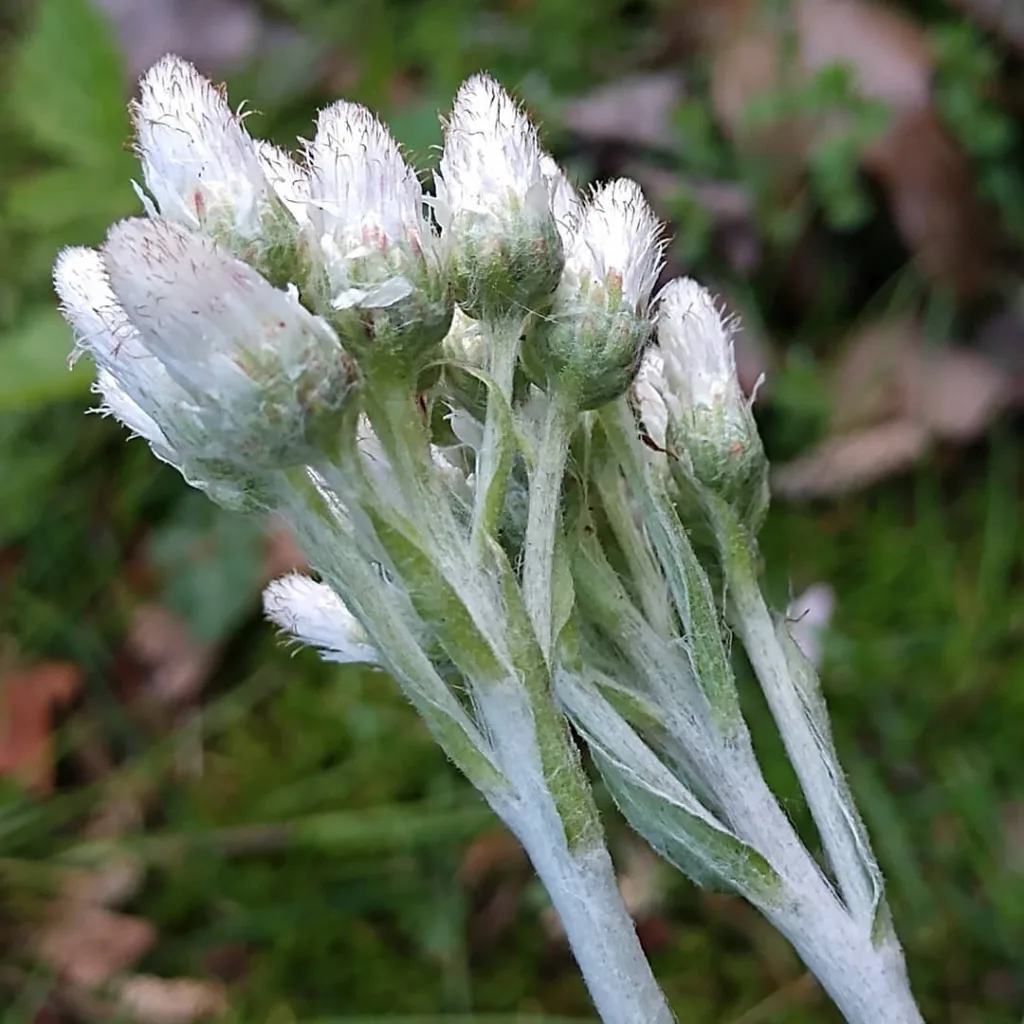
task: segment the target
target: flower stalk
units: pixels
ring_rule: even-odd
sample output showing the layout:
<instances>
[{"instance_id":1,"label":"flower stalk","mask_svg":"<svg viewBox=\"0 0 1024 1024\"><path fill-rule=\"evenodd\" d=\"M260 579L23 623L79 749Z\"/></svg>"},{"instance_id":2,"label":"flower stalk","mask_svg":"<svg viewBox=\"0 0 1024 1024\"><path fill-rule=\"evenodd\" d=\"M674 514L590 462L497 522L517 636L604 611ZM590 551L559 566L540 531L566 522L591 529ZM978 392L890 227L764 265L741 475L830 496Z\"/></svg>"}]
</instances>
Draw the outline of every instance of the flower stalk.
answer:
<instances>
[{"instance_id":1,"label":"flower stalk","mask_svg":"<svg viewBox=\"0 0 1024 1024\"><path fill-rule=\"evenodd\" d=\"M506 485L515 443L512 433L511 411L515 373L518 362L520 341L524 317L513 314L481 325L487 348L487 370L490 377L486 406L483 440L477 461L477 477L472 530L472 543L475 551L480 551L486 537L493 536L505 503Z\"/></svg>"},{"instance_id":2,"label":"flower stalk","mask_svg":"<svg viewBox=\"0 0 1024 1024\"><path fill-rule=\"evenodd\" d=\"M548 663L552 664L556 625L553 620L554 563L556 555L562 487L570 440L577 421L578 411L572 393L555 392L548 400L535 450L534 462L530 475L530 493L523 566L523 595L535 634Z\"/></svg>"},{"instance_id":3,"label":"flower stalk","mask_svg":"<svg viewBox=\"0 0 1024 1024\"><path fill-rule=\"evenodd\" d=\"M882 881L865 829L844 778L832 740L828 718L815 671L790 636L784 620L773 618L764 600L750 553L752 541L738 523L728 523L726 510L716 510L722 539L721 554L729 596L728 615L747 652L806 798L845 903L854 919L872 929L880 909Z\"/></svg>"}]
</instances>

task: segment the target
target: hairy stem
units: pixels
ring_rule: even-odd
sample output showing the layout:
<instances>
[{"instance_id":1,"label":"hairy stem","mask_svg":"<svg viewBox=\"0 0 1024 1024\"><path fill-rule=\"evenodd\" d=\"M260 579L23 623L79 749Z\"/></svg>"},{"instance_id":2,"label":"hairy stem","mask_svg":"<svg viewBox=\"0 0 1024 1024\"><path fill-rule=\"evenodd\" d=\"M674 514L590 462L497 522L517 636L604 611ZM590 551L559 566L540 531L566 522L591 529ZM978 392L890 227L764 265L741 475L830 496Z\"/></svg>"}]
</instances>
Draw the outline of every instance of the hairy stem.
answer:
<instances>
[{"instance_id":1,"label":"hairy stem","mask_svg":"<svg viewBox=\"0 0 1024 1024\"><path fill-rule=\"evenodd\" d=\"M871 929L881 897L881 874L871 852L867 836L842 773L832 741L827 714L815 677L813 694L801 686L793 671L799 653L792 643L785 645L781 632L786 626L775 621L765 603L752 566L744 558L735 556L723 558L728 586L730 619L745 647L810 808L823 845L845 901L853 917Z\"/></svg>"},{"instance_id":2,"label":"hairy stem","mask_svg":"<svg viewBox=\"0 0 1024 1024\"><path fill-rule=\"evenodd\" d=\"M690 754L734 831L760 851L784 880L787 894L783 902L760 905L760 909L792 943L851 1024L879 1021L918 1024L921 1019L911 994L901 951L882 899L882 882L863 827L838 765L816 677L781 626L777 627L763 601L754 568L753 543L727 509L708 503L720 549L733 621L744 642L813 813L845 900L841 901L808 852L764 780L738 707L727 699L719 706L728 713L703 721L688 714L671 713L667 725ZM676 599L695 671L710 702L734 691L727 659L723 664L713 634L720 636L716 609L707 607L707 583L663 487L641 460L629 410L621 403L601 417L632 488L643 503L644 515ZM720 685L709 688L707 676L721 676Z\"/></svg>"},{"instance_id":3,"label":"hairy stem","mask_svg":"<svg viewBox=\"0 0 1024 1024\"><path fill-rule=\"evenodd\" d=\"M530 496L526 532L522 588L528 613L545 658L550 666L554 641L552 616L554 561L563 478L568 456L568 448L577 414L575 399L561 390L550 395L530 477Z\"/></svg>"},{"instance_id":4,"label":"hairy stem","mask_svg":"<svg viewBox=\"0 0 1024 1024\"><path fill-rule=\"evenodd\" d=\"M636 517L637 510L632 506L618 463L612 460L602 461L593 477L611 529L625 556L644 615L651 626L661 636L667 639L673 635L674 627L671 602L665 580L648 541Z\"/></svg>"},{"instance_id":5,"label":"hairy stem","mask_svg":"<svg viewBox=\"0 0 1024 1024\"><path fill-rule=\"evenodd\" d=\"M785 880L786 900L758 908L792 944L850 1024L921 1024L922 1020L912 995L900 946L889 926L874 931L848 912L798 837L792 825L768 787L748 745L744 748L725 752L719 762L722 773L718 793L723 809L739 834L757 847Z\"/></svg>"},{"instance_id":6,"label":"hairy stem","mask_svg":"<svg viewBox=\"0 0 1024 1024\"><path fill-rule=\"evenodd\" d=\"M669 1024L673 1019L648 965L620 895L590 787L566 721L554 698L545 654L551 642L551 581L562 474L575 411L553 401L559 415L548 417L534 471L547 498L532 532L540 541L542 587L535 582L534 601L542 610L538 619L530 615L530 589L521 592L504 552L486 530L474 555L450 512L431 460L428 437L413 396L396 389L379 389L367 402L367 409L397 478L404 504L416 520L407 536L388 536L389 544L429 545L422 564L424 586L435 566L442 574L431 592L452 614L433 620L430 600L417 603L473 690L474 719L486 736L486 749L494 752L502 785L479 786L486 799L521 840L562 919L570 943L600 1015L607 1024ZM453 615L467 611L472 621L458 630ZM415 551L408 562L409 572L421 570ZM378 533L389 526L389 520L378 510ZM534 624L547 624L543 633Z\"/></svg>"},{"instance_id":7,"label":"hairy stem","mask_svg":"<svg viewBox=\"0 0 1024 1024\"><path fill-rule=\"evenodd\" d=\"M478 460L475 502L473 511L472 534L473 550L480 551L485 534L492 536L503 508L512 442L508 412L511 405L515 369L518 357L522 320L519 316L508 319L485 322L483 326L487 336L488 368L491 386L488 395L483 444Z\"/></svg>"},{"instance_id":8,"label":"hairy stem","mask_svg":"<svg viewBox=\"0 0 1024 1024\"><path fill-rule=\"evenodd\" d=\"M536 747L533 713L521 690L511 686L491 690L481 698L481 711L486 721L493 724L494 740L503 769L513 783L516 795L512 801L498 794L489 801L521 841L550 896L596 1008L604 1024L672 1024L674 1018L646 960L631 918L625 908L594 805L588 801L590 823L585 840L570 844L542 771L540 753ZM583 775L577 756L567 770Z\"/></svg>"}]
</instances>

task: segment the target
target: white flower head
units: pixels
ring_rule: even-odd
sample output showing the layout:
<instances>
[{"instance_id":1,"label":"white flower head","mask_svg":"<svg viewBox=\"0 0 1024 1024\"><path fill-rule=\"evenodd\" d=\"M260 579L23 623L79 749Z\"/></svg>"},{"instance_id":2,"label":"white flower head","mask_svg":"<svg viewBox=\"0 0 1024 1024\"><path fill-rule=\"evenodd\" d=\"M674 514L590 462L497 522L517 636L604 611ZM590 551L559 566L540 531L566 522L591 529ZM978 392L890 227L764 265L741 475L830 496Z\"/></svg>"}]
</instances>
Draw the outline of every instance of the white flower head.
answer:
<instances>
[{"instance_id":1,"label":"white flower head","mask_svg":"<svg viewBox=\"0 0 1024 1024\"><path fill-rule=\"evenodd\" d=\"M191 405L189 394L171 378L163 364L151 354L140 334L115 296L100 253L84 247L71 247L61 252L55 264L54 284L61 302L61 312L73 328L76 344L70 360L73 364L82 354L90 354L97 366L97 389L105 401L104 411L111 413L136 434L145 438L166 453L171 447L160 424Z\"/></svg>"},{"instance_id":2,"label":"white flower head","mask_svg":"<svg viewBox=\"0 0 1024 1024\"><path fill-rule=\"evenodd\" d=\"M168 435L175 447L198 457L221 458L247 465L275 465L301 458L344 405L352 383L352 367L331 327L302 307L294 294L276 289L247 264L233 257L213 240L164 222L138 219L121 222L112 229L101 253L106 285L80 301L86 316L130 323L132 355L120 351L106 358L106 368ZM191 431L176 423L181 436L172 436L168 423L153 411L166 409L170 396L196 411L197 429ZM147 374L169 390L154 397L149 406L140 399L135 361L151 367Z\"/></svg>"},{"instance_id":3,"label":"white flower head","mask_svg":"<svg viewBox=\"0 0 1024 1024\"><path fill-rule=\"evenodd\" d=\"M345 334L348 311L359 311L350 342L358 349L367 317L374 323L370 346L397 345L404 352L432 349L443 337L450 321L451 307L439 242L426 216L423 191L415 171L407 165L396 142L378 119L366 107L342 101L320 112L315 140L306 147L309 170L309 218L322 256L332 319Z\"/></svg>"},{"instance_id":4,"label":"white flower head","mask_svg":"<svg viewBox=\"0 0 1024 1024\"><path fill-rule=\"evenodd\" d=\"M652 441L661 449L666 448L668 425L668 408L665 398L665 374L664 361L660 351L652 346L647 349L643 357L640 368L632 388L633 397L643 425Z\"/></svg>"},{"instance_id":5,"label":"white flower head","mask_svg":"<svg viewBox=\"0 0 1024 1024\"><path fill-rule=\"evenodd\" d=\"M263 601L264 611L268 618L297 641L318 649L327 662L380 664L380 655L356 618L331 587L299 574L290 574L273 582L264 590Z\"/></svg>"},{"instance_id":6,"label":"white flower head","mask_svg":"<svg viewBox=\"0 0 1024 1024\"><path fill-rule=\"evenodd\" d=\"M438 196L453 213L493 214L503 219L510 206L528 215L543 217L548 208L546 183L541 163L541 149L535 129L519 106L495 80L484 74L476 74L463 83L456 96L452 112L445 127L445 141L439 169Z\"/></svg>"},{"instance_id":7,"label":"white flower head","mask_svg":"<svg viewBox=\"0 0 1024 1024\"><path fill-rule=\"evenodd\" d=\"M620 178L594 191L574 212L564 270L548 317L536 321L530 328L523 357L535 380L547 387L572 389L582 409L593 408L624 393L634 378L654 328L648 313L652 291L662 268L664 244L661 225L635 182Z\"/></svg>"},{"instance_id":8,"label":"white flower head","mask_svg":"<svg viewBox=\"0 0 1024 1024\"><path fill-rule=\"evenodd\" d=\"M662 374L649 374L646 384L659 393L666 410L665 446L685 460L695 480L741 507L742 513L758 521L767 504L767 464L750 403L743 393L736 372L733 343L734 324L722 315L709 291L688 277L670 281L660 296L657 325ZM643 392L634 391L646 423Z\"/></svg>"},{"instance_id":9,"label":"white flower head","mask_svg":"<svg viewBox=\"0 0 1024 1024\"><path fill-rule=\"evenodd\" d=\"M490 77L481 73L468 79L458 90L451 115L445 124L445 142L436 180L435 211L454 261L457 299L473 315L498 316L531 308L553 292L564 259L551 204L549 184L542 165L542 153L535 129L517 103Z\"/></svg>"},{"instance_id":10,"label":"white flower head","mask_svg":"<svg viewBox=\"0 0 1024 1024\"><path fill-rule=\"evenodd\" d=\"M541 153L541 169L548 186L550 207L564 245L567 249L571 242L580 206L579 194L557 162L548 153Z\"/></svg>"},{"instance_id":11,"label":"white flower head","mask_svg":"<svg viewBox=\"0 0 1024 1024\"><path fill-rule=\"evenodd\" d=\"M141 79L139 97L131 106L145 183L156 204L142 196L148 212L196 231L205 232L272 277L286 282L293 268L298 226L267 180L253 141L229 106L224 95L187 62L172 55L159 60Z\"/></svg>"},{"instance_id":12,"label":"white flower head","mask_svg":"<svg viewBox=\"0 0 1024 1024\"><path fill-rule=\"evenodd\" d=\"M673 404L673 413L677 416L696 407L732 407L746 404L737 375L732 334L732 325L719 311L710 292L691 278L678 278L668 284L660 297L657 324L660 348L663 357L666 392Z\"/></svg>"},{"instance_id":13,"label":"white flower head","mask_svg":"<svg viewBox=\"0 0 1024 1024\"><path fill-rule=\"evenodd\" d=\"M101 257L97 250L75 246L62 250L55 263L53 276L55 288L61 301L61 312L74 329L75 347L71 356L72 365L84 352L92 355L98 366L105 367L122 353L133 365L149 357L141 338L114 294Z\"/></svg>"},{"instance_id":14,"label":"white flower head","mask_svg":"<svg viewBox=\"0 0 1024 1024\"><path fill-rule=\"evenodd\" d=\"M482 368L487 365L486 338L481 322L467 315L457 306L449 330L443 341L443 347L445 355L458 362Z\"/></svg>"},{"instance_id":15,"label":"white flower head","mask_svg":"<svg viewBox=\"0 0 1024 1024\"><path fill-rule=\"evenodd\" d=\"M423 192L415 171L409 167L388 130L366 107L340 100L319 113L315 139L308 147L311 217L320 234L334 240L342 258L382 249L418 249L433 242L425 215Z\"/></svg>"},{"instance_id":16,"label":"white flower head","mask_svg":"<svg viewBox=\"0 0 1024 1024\"><path fill-rule=\"evenodd\" d=\"M112 416L129 429L130 433L147 441L157 458L180 469L179 460L173 448L158 424L124 389L110 370L100 367L93 385L93 391L101 396L103 402L97 411L103 414Z\"/></svg>"},{"instance_id":17,"label":"white flower head","mask_svg":"<svg viewBox=\"0 0 1024 1024\"><path fill-rule=\"evenodd\" d=\"M592 297L606 296L606 301L634 310L637 315L646 315L654 287L663 267L665 243L663 226L647 202L639 185L630 179L619 178L595 190L579 210L572 239L567 251L565 272L559 292L564 301L574 302L581 290Z\"/></svg>"},{"instance_id":18,"label":"white flower head","mask_svg":"<svg viewBox=\"0 0 1024 1024\"><path fill-rule=\"evenodd\" d=\"M76 340L72 362L85 353L93 358L98 370L93 389L103 399L98 411L115 417L135 435L146 439L157 458L179 470L189 483L207 492L216 502L233 508L252 507L253 480L241 480L238 471L219 458L216 445L208 444L207 414L148 347L146 341L116 297L99 251L75 246L62 252L55 263L54 282L61 301L61 311L73 328Z\"/></svg>"},{"instance_id":19,"label":"white flower head","mask_svg":"<svg viewBox=\"0 0 1024 1024\"><path fill-rule=\"evenodd\" d=\"M306 169L299 165L284 149L264 140L255 140L255 147L258 160L268 183L301 227L309 223L310 183Z\"/></svg>"}]
</instances>

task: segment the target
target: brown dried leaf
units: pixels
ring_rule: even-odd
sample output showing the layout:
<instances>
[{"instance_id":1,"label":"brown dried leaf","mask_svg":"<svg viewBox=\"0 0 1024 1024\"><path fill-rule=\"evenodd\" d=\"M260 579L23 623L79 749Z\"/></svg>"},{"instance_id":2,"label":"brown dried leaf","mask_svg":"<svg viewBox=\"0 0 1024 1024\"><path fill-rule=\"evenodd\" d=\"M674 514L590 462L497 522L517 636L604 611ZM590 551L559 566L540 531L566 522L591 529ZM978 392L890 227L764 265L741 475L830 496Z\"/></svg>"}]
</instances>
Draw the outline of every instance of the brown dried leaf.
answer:
<instances>
[{"instance_id":1,"label":"brown dried leaf","mask_svg":"<svg viewBox=\"0 0 1024 1024\"><path fill-rule=\"evenodd\" d=\"M65 899L70 903L104 907L115 906L124 902L135 894L144 878L145 866L141 860L125 852L111 853L105 856L102 862L95 870L74 872L68 878L64 886Z\"/></svg>"},{"instance_id":2,"label":"brown dried leaf","mask_svg":"<svg viewBox=\"0 0 1024 1024\"><path fill-rule=\"evenodd\" d=\"M920 326L907 316L865 324L847 337L831 374L832 415L831 430L833 434L844 434L900 417L908 408L904 391L904 364L909 353L916 352L922 344Z\"/></svg>"},{"instance_id":3,"label":"brown dried leaf","mask_svg":"<svg viewBox=\"0 0 1024 1024\"><path fill-rule=\"evenodd\" d=\"M114 912L100 906L71 900L64 900L55 905L50 920L37 937L35 945L38 956L66 981L90 989L101 985L136 962L154 943L156 936L154 928L143 919Z\"/></svg>"},{"instance_id":4,"label":"brown dried leaf","mask_svg":"<svg viewBox=\"0 0 1024 1024\"><path fill-rule=\"evenodd\" d=\"M728 266L741 277L749 276L760 262L762 243L754 221L755 205L751 192L745 187L734 182L683 177L679 172L646 163L634 161L626 164L621 173L639 182L646 195L657 208L664 208L684 197L709 217L713 225L712 248L722 256ZM688 267L675 265L679 254L671 253L665 270L667 278L687 271Z\"/></svg>"},{"instance_id":5,"label":"brown dried leaf","mask_svg":"<svg viewBox=\"0 0 1024 1024\"><path fill-rule=\"evenodd\" d=\"M933 57L926 35L915 20L889 6L864 0L800 0L794 5L795 23L803 66L811 75L837 62L847 65L853 70L858 89L863 96L882 101L895 111L921 110L929 106Z\"/></svg>"},{"instance_id":6,"label":"brown dried leaf","mask_svg":"<svg viewBox=\"0 0 1024 1024\"><path fill-rule=\"evenodd\" d=\"M158 605L144 605L136 610L126 640L127 650L146 672L146 678L142 685L146 694L161 706L180 707L193 701L200 693L211 673L216 657L215 649L197 641L182 620L168 609Z\"/></svg>"},{"instance_id":7,"label":"brown dried leaf","mask_svg":"<svg viewBox=\"0 0 1024 1024\"><path fill-rule=\"evenodd\" d=\"M749 222L755 214L755 204L751 192L744 186L735 182L682 177L675 171L649 163L639 162L625 166L627 175L640 183L649 199L657 205L666 204L682 195L688 196L717 222Z\"/></svg>"},{"instance_id":8,"label":"brown dried leaf","mask_svg":"<svg viewBox=\"0 0 1024 1024\"><path fill-rule=\"evenodd\" d=\"M811 499L835 496L864 488L914 465L928 447L929 435L926 426L912 420L896 420L855 433L828 438L802 456L774 470L772 477L772 493L791 499Z\"/></svg>"},{"instance_id":9,"label":"brown dried leaf","mask_svg":"<svg viewBox=\"0 0 1024 1024\"><path fill-rule=\"evenodd\" d=\"M961 349L944 349L934 353L917 350L904 366L907 413L925 426L938 439L965 443L981 436L1008 404L1011 393L1011 382L1005 374L977 353Z\"/></svg>"},{"instance_id":10,"label":"brown dried leaf","mask_svg":"<svg viewBox=\"0 0 1024 1024\"><path fill-rule=\"evenodd\" d=\"M612 82L570 103L563 112L564 123L575 132L586 139L598 142L621 143L653 148L664 147L671 140L673 112L683 93L682 83L678 75L670 72L659 72L632 76Z\"/></svg>"},{"instance_id":11,"label":"brown dried leaf","mask_svg":"<svg viewBox=\"0 0 1024 1024\"><path fill-rule=\"evenodd\" d=\"M508 831L502 829L485 833L475 838L464 850L458 872L461 883L469 889L475 888L492 875L524 868L528 863L525 852L517 839Z\"/></svg>"},{"instance_id":12,"label":"brown dried leaf","mask_svg":"<svg viewBox=\"0 0 1024 1024\"><path fill-rule=\"evenodd\" d=\"M887 132L862 152L863 167L880 180L899 230L925 274L949 287L962 299L986 293L995 275L996 231L979 199L967 159L943 129L929 102L934 59L926 35L914 20L888 6L868 0L794 0L790 21L766 17L757 3L732 4L732 17L723 19L709 38L713 58L712 99L721 124L742 151L772 164L781 193L796 190L810 152L832 134L846 130L848 117L834 111L751 130L744 119L751 102L771 91L809 81L819 71L838 62L849 67L860 96L885 103L894 115ZM796 44L792 57L785 55L784 40L791 29Z\"/></svg>"},{"instance_id":13,"label":"brown dried leaf","mask_svg":"<svg viewBox=\"0 0 1024 1024\"><path fill-rule=\"evenodd\" d=\"M811 145L839 126L834 114L799 124L789 122L749 136L743 123L750 101L782 86L807 81L824 68L837 63L850 67L859 94L885 103L899 113L927 108L933 60L925 35L914 21L887 6L863 0L796 0L790 21L766 17L757 3L736 4L731 18L721 20L709 38L713 55L712 94L716 112L726 131L736 139L746 138L768 146L774 154L789 154L795 163L803 164ZM795 53L783 57L784 40L790 31L795 36Z\"/></svg>"},{"instance_id":14,"label":"brown dried leaf","mask_svg":"<svg viewBox=\"0 0 1024 1024\"><path fill-rule=\"evenodd\" d=\"M80 670L73 664L61 662L45 662L30 668L9 672L0 677L0 775L15 777L28 787L42 793L52 791L54 769L52 743L53 714L56 709L68 705L79 691L83 680Z\"/></svg>"},{"instance_id":15,"label":"brown dried leaf","mask_svg":"<svg viewBox=\"0 0 1024 1024\"><path fill-rule=\"evenodd\" d=\"M1009 379L1010 401L1014 404L1024 404L1024 301L1024 290L1018 289L1017 295L1010 305L991 314L982 324L975 339L976 350L1001 371Z\"/></svg>"},{"instance_id":16,"label":"brown dried leaf","mask_svg":"<svg viewBox=\"0 0 1024 1024\"><path fill-rule=\"evenodd\" d=\"M712 102L720 124L741 150L769 159L779 168L785 167L796 173L802 168L811 144L812 134L808 126L792 120L772 127L771 131L751 131L745 121L747 111L752 101L779 87L783 77L779 52L779 39L770 33L755 30L739 32L735 37L724 39L714 53L711 83Z\"/></svg>"},{"instance_id":17,"label":"brown dried leaf","mask_svg":"<svg viewBox=\"0 0 1024 1024\"><path fill-rule=\"evenodd\" d=\"M98 0L99 7L110 17L128 60L130 78L136 78L165 52L177 53L196 63L209 73L224 72L251 60L266 46L269 26L265 23L258 6L239 0L150 0L142 5L135 0Z\"/></svg>"},{"instance_id":18,"label":"brown dried leaf","mask_svg":"<svg viewBox=\"0 0 1024 1024\"><path fill-rule=\"evenodd\" d=\"M929 350L915 321L904 318L869 325L852 335L833 373L833 435L801 457L775 470L772 483L778 494L797 499L827 497L863 488L911 467L934 440L964 443L981 435L1014 397L1011 377L978 352L946 347Z\"/></svg>"},{"instance_id":19,"label":"brown dried leaf","mask_svg":"<svg viewBox=\"0 0 1024 1024\"><path fill-rule=\"evenodd\" d=\"M116 996L117 1008L121 1014L145 1024L186 1024L223 1015L228 1011L227 993L223 986L215 982L184 978L172 979L143 975L135 975L118 984Z\"/></svg>"},{"instance_id":20,"label":"brown dried leaf","mask_svg":"<svg viewBox=\"0 0 1024 1024\"><path fill-rule=\"evenodd\" d=\"M639 921L656 914L663 909L665 897L665 864L646 844L630 837L627 841L618 880L620 892L628 912L633 919Z\"/></svg>"},{"instance_id":21,"label":"brown dried leaf","mask_svg":"<svg viewBox=\"0 0 1024 1024\"><path fill-rule=\"evenodd\" d=\"M895 120L887 134L864 153L864 166L879 179L885 190L893 218L924 275L949 286L960 299L969 299L988 291L997 275L994 259L996 243L994 227L975 190L973 174L964 153L952 142L932 110L909 111Z\"/></svg>"},{"instance_id":22,"label":"brown dried leaf","mask_svg":"<svg viewBox=\"0 0 1024 1024\"><path fill-rule=\"evenodd\" d=\"M1011 376L981 353L947 346L930 348L924 339L919 323L909 318L903 317L869 324L850 335L832 374L834 403L831 431L841 435L894 419L913 419L938 439L965 442L980 436L1010 401L1012 390Z\"/></svg>"}]
</instances>

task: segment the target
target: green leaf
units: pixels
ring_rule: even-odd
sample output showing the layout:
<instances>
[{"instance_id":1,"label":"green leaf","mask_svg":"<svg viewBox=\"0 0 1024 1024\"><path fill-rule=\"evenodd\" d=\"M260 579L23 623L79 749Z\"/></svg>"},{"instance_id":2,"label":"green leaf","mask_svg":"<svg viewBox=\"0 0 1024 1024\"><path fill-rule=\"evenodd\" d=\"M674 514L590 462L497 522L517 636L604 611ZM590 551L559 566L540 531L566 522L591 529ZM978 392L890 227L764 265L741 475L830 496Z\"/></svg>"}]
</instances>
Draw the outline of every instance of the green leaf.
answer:
<instances>
[{"instance_id":1,"label":"green leaf","mask_svg":"<svg viewBox=\"0 0 1024 1024\"><path fill-rule=\"evenodd\" d=\"M290 471L283 512L303 550L310 552L311 562L348 605L360 618L378 649L387 656L387 666L444 750L477 788L487 794L503 790L508 784L494 761L490 747L453 692L448 687L409 628L404 608L396 598L394 587L382 586L381 577L365 557L362 540L351 524L332 507L303 471ZM400 539L401 547L411 546L407 538Z\"/></svg>"},{"instance_id":2,"label":"green leaf","mask_svg":"<svg viewBox=\"0 0 1024 1024\"><path fill-rule=\"evenodd\" d=\"M688 643L688 649L696 679L722 730L728 733L741 719L738 697L711 584L661 478L649 472L639 447L631 412L624 400L606 406L601 415L606 435L621 464L629 484L639 498L641 515L651 538Z\"/></svg>"},{"instance_id":3,"label":"green leaf","mask_svg":"<svg viewBox=\"0 0 1024 1024\"><path fill-rule=\"evenodd\" d=\"M194 636L203 642L216 643L225 640L255 608L260 590L264 547L263 528L258 522L227 513L196 492L187 492L176 508L174 517L150 536L149 555L163 575L162 602L186 622Z\"/></svg>"},{"instance_id":4,"label":"green leaf","mask_svg":"<svg viewBox=\"0 0 1024 1024\"><path fill-rule=\"evenodd\" d=\"M438 93L426 96L393 111L388 123L393 135L409 152L415 155L417 165L433 171L442 140L442 135L438 112L446 109L450 104L450 97Z\"/></svg>"},{"instance_id":5,"label":"green leaf","mask_svg":"<svg viewBox=\"0 0 1024 1024\"><path fill-rule=\"evenodd\" d=\"M488 638L481 632L472 613L460 594L441 571L430 551L431 544L420 535L413 525L396 511L372 507L367 511L378 538L406 582L413 605L421 617L432 627L451 660L463 673L478 683L496 683L507 674Z\"/></svg>"},{"instance_id":6,"label":"green leaf","mask_svg":"<svg viewBox=\"0 0 1024 1024\"><path fill-rule=\"evenodd\" d=\"M54 401L86 395L92 376L89 366L81 365L69 373L67 361L73 345L71 330L55 308L36 308L11 329L0 334L0 411L22 410Z\"/></svg>"},{"instance_id":7,"label":"green leaf","mask_svg":"<svg viewBox=\"0 0 1024 1024\"><path fill-rule=\"evenodd\" d=\"M110 23L89 0L42 0L38 7L35 22L15 57L9 88L12 112L41 145L77 164L101 167L110 163L131 133L125 109L126 75Z\"/></svg>"},{"instance_id":8,"label":"green leaf","mask_svg":"<svg viewBox=\"0 0 1024 1024\"><path fill-rule=\"evenodd\" d=\"M99 167L75 168L61 167L34 173L29 177L12 184L7 194L6 211L12 226L34 234L75 227L76 241L99 242L111 222L140 211L140 205L129 185L129 179L139 171L134 156L114 148L107 163Z\"/></svg>"},{"instance_id":9,"label":"green leaf","mask_svg":"<svg viewBox=\"0 0 1024 1024\"><path fill-rule=\"evenodd\" d=\"M0 504L0 546L39 527L39 511L40 495L46 494L59 487L66 470L66 450L61 446L30 443L35 439L26 425L32 420L28 417L7 415L0 419L0 463L3 467L3 500ZM4 801L0 795L0 807Z\"/></svg>"},{"instance_id":10,"label":"green leaf","mask_svg":"<svg viewBox=\"0 0 1024 1024\"><path fill-rule=\"evenodd\" d=\"M766 859L725 827L643 741L596 688L580 678L564 673L558 679L558 693L577 730L583 735L613 798L630 825L661 855L700 886L722 886L736 890L761 908L778 904L782 891L782 881Z\"/></svg>"}]
</instances>

